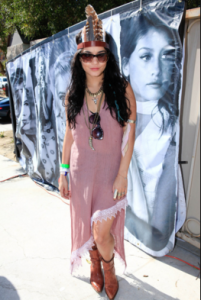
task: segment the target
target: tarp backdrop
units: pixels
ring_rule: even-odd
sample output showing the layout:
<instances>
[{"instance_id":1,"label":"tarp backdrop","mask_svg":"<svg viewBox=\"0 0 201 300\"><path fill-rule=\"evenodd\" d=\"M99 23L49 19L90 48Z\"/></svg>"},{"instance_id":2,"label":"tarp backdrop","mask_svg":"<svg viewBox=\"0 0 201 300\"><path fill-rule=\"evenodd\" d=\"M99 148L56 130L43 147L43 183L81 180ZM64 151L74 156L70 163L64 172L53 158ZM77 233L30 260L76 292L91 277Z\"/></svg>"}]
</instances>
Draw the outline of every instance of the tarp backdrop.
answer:
<instances>
[{"instance_id":1,"label":"tarp backdrop","mask_svg":"<svg viewBox=\"0 0 201 300\"><path fill-rule=\"evenodd\" d=\"M175 238L175 234L185 219L185 207L182 189L179 197L179 186L181 178L178 165L180 98L182 82L183 50L179 31L184 12L185 1L171 0L163 1L143 1L143 11L139 10L139 0L131 4L101 15L105 28L111 35L111 48L120 66L123 75L130 81L136 97L137 103L136 141L128 176L128 199L129 205L126 213L125 238L133 244L150 254L156 256L163 256L173 249ZM85 24L77 24L76 29L66 30L44 41L7 64L7 70L10 82L11 100L14 104L16 130L15 134L17 147L20 154L19 161L31 178L58 188L59 170L66 125L65 109L63 105L63 101L70 82L71 72L71 62L76 50L75 36ZM182 218L181 210L183 204Z\"/></svg>"}]
</instances>

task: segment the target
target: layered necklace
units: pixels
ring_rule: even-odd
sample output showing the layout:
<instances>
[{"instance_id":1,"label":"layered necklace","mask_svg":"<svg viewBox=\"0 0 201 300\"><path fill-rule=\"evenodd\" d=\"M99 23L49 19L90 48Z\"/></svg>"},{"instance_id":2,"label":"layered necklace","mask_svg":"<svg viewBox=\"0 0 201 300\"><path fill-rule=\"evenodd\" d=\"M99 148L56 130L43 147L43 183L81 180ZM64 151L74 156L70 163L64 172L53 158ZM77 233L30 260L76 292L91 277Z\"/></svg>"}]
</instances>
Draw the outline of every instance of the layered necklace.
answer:
<instances>
[{"instance_id":1,"label":"layered necklace","mask_svg":"<svg viewBox=\"0 0 201 300\"><path fill-rule=\"evenodd\" d=\"M88 94L92 97L92 99L97 106L98 96L101 95L101 94L103 90L103 89L102 85L98 92L94 93L91 92L88 88L87 86L86 89L86 90Z\"/></svg>"},{"instance_id":2,"label":"layered necklace","mask_svg":"<svg viewBox=\"0 0 201 300\"><path fill-rule=\"evenodd\" d=\"M87 97L87 92L86 94L86 98L87 110L88 118L87 120L86 118L83 107L82 108L83 112L86 125L89 130L89 140L88 140L90 148L94 151L95 150L93 146L93 133L94 125L96 124L99 117L99 114L100 110L103 97L103 90L102 93L101 98L98 105L97 112L94 118L94 120L91 128L91 125L90 127L89 115L89 111ZM87 121L88 120L88 123Z\"/></svg>"}]
</instances>

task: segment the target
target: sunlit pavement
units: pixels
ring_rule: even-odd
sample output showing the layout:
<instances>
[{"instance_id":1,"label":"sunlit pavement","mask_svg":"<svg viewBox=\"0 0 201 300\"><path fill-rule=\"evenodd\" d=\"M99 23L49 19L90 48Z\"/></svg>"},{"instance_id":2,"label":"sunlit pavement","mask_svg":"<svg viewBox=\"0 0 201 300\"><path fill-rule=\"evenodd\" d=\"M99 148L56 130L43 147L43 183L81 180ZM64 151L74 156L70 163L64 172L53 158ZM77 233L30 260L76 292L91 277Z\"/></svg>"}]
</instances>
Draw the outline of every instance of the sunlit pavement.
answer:
<instances>
[{"instance_id":1,"label":"sunlit pavement","mask_svg":"<svg viewBox=\"0 0 201 300\"><path fill-rule=\"evenodd\" d=\"M99 295L91 288L89 280L89 264L84 260L83 267L73 278L69 272L71 243L70 234L70 216L69 207L58 198L48 194L45 190L38 186L28 177L21 177L0 183L0 300L69 300L73 299L80 300L86 300L107 299L104 291ZM117 271L120 288L116 300L200 300L200 284L199 271L179 261L165 257L160 259L155 259L144 253L127 242L125 242L128 269L125 275L120 274L121 266L117 263ZM17 174L23 173L18 163L12 162L0 155L0 181ZM198 267L200 260L195 249L194 254L184 249L186 243L180 242L171 255L178 257Z\"/></svg>"}]
</instances>

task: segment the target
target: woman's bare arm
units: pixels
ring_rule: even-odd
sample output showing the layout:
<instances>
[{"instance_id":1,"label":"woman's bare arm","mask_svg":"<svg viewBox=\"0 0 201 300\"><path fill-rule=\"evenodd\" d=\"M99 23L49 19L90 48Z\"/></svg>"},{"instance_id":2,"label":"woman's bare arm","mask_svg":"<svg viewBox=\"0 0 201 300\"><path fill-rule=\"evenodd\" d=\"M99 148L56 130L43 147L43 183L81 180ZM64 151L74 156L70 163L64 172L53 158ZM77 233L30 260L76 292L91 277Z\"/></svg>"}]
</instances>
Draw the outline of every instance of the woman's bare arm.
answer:
<instances>
[{"instance_id":1,"label":"woman's bare arm","mask_svg":"<svg viewBox=\"0 0 201 300\"><path fill-rule=\"evenodd\" d=\"M113 192L117 189L119 193L127 193L127 176L130 163L133 153L135 137L135 124L129 124L130 126L130 131L128 139L128 148L124 156L122 154L122 156L118 173L115 181L113 187ZM130 84L128 84L128 86L126 90L126 96L128 100L129 98L130 104L130 109L131 111L130 120L136 121L136 101L132 88ZM126 130L126 126L125 125L124 130L125 131ZM122 198L126 195L123 195L123 196L119 198Z\"/></svg>"},{"instance_id":2,"label":"woman's bare arm","mask_svg":"<svg viewBox=\"0 0 201 300\"><path fill-rule=\"evenodd\" d=\"M68 98L68 94L66 94L65 102L66 110L66 129L63 146L62 159L62 164L70 164L70 162L71 148L74 140L73 139L72 133L69 125L67 113ZM67 199L69 199L69 197L67 196L69 188L68 185L66 177L63 175L61 175L60 178L59 191L60 189L61 196Z\"/></svg>"},{"instance_id":3,"label":"woman's bare arm","mask_svg":"<svg viewBox=\"0 0 201 300\"><path fill-rule=\"evenodd\" d=\"M131 129L130 132L128 140L128 149L124 157L123 155L120 164L119 173L126 177L128 172L129 167L133 152L134 147L135 135L135 129L136 125L134 124L130 124ZM130 120L136 120L136 101L132 88L130 84L129 83L126 92L126 96L128 100L129 98L131 113ZM124 132L126 128L127 127L124 127Z\"/></svg>"},{"instance_id":4,"label":"woman's bare arm","mask_svg":"<svg viewBox=\"0 0 201 300\"><path fill-rule=\"evenodd\" d=\"M62 159L62 164L70 164L70 159L71 147L73 143L73 138L71 130L69 125L67 113L68 98L68 94L67 94L65 99L66 115L66 130L64 140L63 146Z\"/></svg>"}]
</instances>

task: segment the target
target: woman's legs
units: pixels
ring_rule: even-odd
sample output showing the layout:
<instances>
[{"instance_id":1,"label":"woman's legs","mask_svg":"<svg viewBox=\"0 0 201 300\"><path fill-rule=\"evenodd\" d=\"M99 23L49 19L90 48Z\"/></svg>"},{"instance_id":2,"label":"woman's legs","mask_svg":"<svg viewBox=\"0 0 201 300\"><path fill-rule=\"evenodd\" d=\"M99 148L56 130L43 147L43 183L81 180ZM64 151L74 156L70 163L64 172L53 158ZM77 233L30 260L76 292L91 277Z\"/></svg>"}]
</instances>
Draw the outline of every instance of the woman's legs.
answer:
<instances>
[{"instance_id":1,"label":"woman's legs","mask_svg":"<svg viewBox=\"0 0 201 300\"><path fill-rule=\"evenodd\" d=\"M113 255L114 247L114 239L111 233L111 228L114 221L114 217L111 219L107 219L107 221L103 220L102 222L98 221L97 223L93 223L93 233L95 242L100 253L104 260L107 261L111 260L111 259Z\"/></svg>"},{"instance_id":2,"label":"woman's legs","mask_svg":"<svg viewBox=\"0 0 201 300\"><path fill-rule=\"evenodd\" d=\"M107 221L98 222L93 224L93 229L94 239L98 249L102 257L102 261L103 265L105 282L105 290L107 295L110 300L113 300L118 292L119 286L115 273L114 260L114 242L115 244L114 238L111 233L111 228L114 221L114 217L111 219L107 219Z\"/></svg>"}]
</instances>

